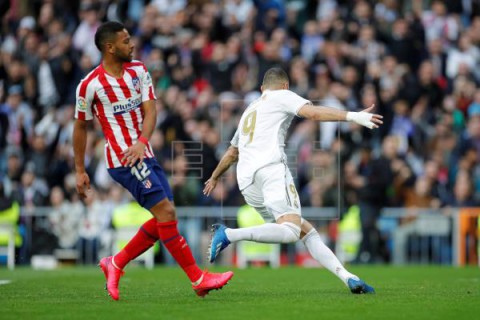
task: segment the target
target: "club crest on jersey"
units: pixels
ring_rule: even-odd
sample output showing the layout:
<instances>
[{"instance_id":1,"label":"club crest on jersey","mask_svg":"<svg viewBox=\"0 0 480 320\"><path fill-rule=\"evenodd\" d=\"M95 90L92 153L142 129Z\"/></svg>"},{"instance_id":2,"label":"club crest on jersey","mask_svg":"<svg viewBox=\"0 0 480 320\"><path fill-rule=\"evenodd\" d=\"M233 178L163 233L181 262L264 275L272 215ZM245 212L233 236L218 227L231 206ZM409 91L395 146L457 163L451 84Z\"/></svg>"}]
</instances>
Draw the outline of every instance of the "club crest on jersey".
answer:
<instances>
[{"instance_id":1,"label":"club crest on jersey","mask_svg":"<svg viewBox=\"0 0 480 320\"><path fill-rule=\"evenodd\" d=\"M148 178L144 180L143 179L142 184L143 184L145 188L149 189L153 186L152 185L151 181Z\"/></svg>"},{"instance_id":2,"label":"club crest on jersey","mask_svg":"<svg viewBox=\"0 0 480 320\"><path fill-rule=\"evenodd\" d=\"M134 77L132 80L133 85L137 93L141 93L141 86L140 81L138 77Z\"/></svg>"}]
</instances>

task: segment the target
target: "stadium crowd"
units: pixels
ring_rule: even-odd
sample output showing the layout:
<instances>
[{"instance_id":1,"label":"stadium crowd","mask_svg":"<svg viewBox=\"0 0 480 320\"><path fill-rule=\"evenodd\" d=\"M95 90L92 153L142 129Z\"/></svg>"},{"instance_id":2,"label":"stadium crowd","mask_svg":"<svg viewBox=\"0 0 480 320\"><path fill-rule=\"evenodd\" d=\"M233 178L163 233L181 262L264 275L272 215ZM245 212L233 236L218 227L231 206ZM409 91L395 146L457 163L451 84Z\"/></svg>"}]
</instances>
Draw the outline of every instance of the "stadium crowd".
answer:
<instances>
[{"instance_id":1,"label":"stadium crowd","mask_svg":"<svg viewBox=\"0 0 480 320\"><path fill-rule=\"evenodd\" d=\"M52 206L54 211L49 225L64 247L73 246L78 237L87 240L97 238L110 223L107 212L128 198L109 178L103 159L104 144L98 122L94 122L89 133L87 156L88 171L95 191L86 203L81 203L75 191L72 150L72 134L76 87L81 79L100 62L100 54L93 43L93 36L101 21L117 20L126 24L135 42L135 58L144 62L151 74L156 88L157 126L151 141L159 161L169 174L177 206L243 205L233 172L229 172L209 199L200 192L232 138L243 107L258 96L263 73L272 66L282 66L289 72L291 90L316 103L356 112L375 103L377 113L384 115L384 124L379 130L371 131L349 123L317 123L296 119L288 136L286 148L303 206L315 207L360 204L363 219L375 220L382 206L441 208L478 205L480 200L480 2L475 0L385 0L377 1L355 0L211 0L96 0L87 1L13 0L3 9L0 39L0 170L2 208L15 200L28 211L41 206Z\"/></svg>"}]
</instances>

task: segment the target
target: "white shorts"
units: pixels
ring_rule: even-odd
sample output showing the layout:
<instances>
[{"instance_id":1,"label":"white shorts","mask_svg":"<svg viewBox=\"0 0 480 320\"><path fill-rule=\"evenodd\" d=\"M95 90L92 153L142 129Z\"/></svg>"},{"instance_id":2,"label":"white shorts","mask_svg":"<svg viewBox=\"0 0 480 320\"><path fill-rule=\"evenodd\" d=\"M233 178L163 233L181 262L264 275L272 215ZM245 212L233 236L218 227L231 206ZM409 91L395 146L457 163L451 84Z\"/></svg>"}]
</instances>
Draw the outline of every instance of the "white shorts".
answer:
<instances>
[{"instance_id":1,"label":"white shorts","mask_svg":"<svg viewBox=\"0 0 480 320\"><path fill-rule=\"evenodd\" d=\"M291 174L287 166L282 163L270 165L260 169L255 173L253 183L242 191L244 197L247 204L256 209L262 216L266 222L272 222L276 221L282 216L286 214L297 214L301 216L301 206L299 197Z\"/></svg>"}]
</instances>

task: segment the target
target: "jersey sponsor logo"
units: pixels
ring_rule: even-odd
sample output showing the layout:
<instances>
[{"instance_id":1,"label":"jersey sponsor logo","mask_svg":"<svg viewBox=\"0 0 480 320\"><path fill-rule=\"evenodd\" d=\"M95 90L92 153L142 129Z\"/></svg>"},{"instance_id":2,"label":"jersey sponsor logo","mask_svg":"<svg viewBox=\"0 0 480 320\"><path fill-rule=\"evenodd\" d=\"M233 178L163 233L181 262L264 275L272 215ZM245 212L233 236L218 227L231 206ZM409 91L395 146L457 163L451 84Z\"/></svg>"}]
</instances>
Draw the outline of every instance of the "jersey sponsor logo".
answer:
<instances>
[{"instance_id":1,"label":"jersey sponsor logo","mask_svg":"<svg viewBox=\"0 0 480 320\"><path fill-rule=\"evenodd\" d=\"M137 93L140 94L141 92L141 86L140 81L138 77L133 77L132 79L132 83Z\"/></svg>"},{"instance_id":2,"label":"jersey sponsor logo","mask_svg":"<svg viewBox=\"0 0 480 320\"><path fill-rule=\"evenodd\" d=\"M85 112L87 109L87 103L85 99L86 98L80 97L78 97L77 102L77 108L80 112L81 111Z\"/></svg>"},{"instance_id":3,"label":"jersey sponsor logo","mask_svg":"<svg viewBox=\"0 0 480 320\"><path fill-rule=\"evenodd\" d=\"M127 101L120 101L113 103L112 102L113 112L115 114L121 114L126 113L137 108L141 103L141 98L142 97L138 96L137 97L128 99Z\"/></svg>"}]
</instances>

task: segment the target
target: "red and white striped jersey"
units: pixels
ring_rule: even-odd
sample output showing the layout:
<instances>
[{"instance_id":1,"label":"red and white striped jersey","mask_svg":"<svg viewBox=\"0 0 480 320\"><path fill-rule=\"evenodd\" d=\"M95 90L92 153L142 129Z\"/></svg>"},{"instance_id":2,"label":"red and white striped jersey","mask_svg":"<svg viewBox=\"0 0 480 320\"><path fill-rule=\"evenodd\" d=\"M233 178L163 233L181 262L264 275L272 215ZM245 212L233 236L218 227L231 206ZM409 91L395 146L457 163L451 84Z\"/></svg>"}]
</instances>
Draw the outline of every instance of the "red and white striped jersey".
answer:
<instances>
[{"instance_id":1,"label":"red and white striped jersey","mask_svg":"<svg viewBox=\"0 0 480 320\"><path fill-rule=\"evenodd\" d=\"M156 99L150 75L142 62L133 60L132 62L124 64L124 70L122 78L116 78L108 74L101 64L86 76L77 87L75 118L82 120L92 120L94 115L99 119L106 141L105 150L105 156L108 168L121 167L122 151L134 144L141 135L144 115L141 109L141 104L145 101ZM150 144L145 148L145 157L150 158L154 157L153 151Z\"/></svg>"}]
</instances>

